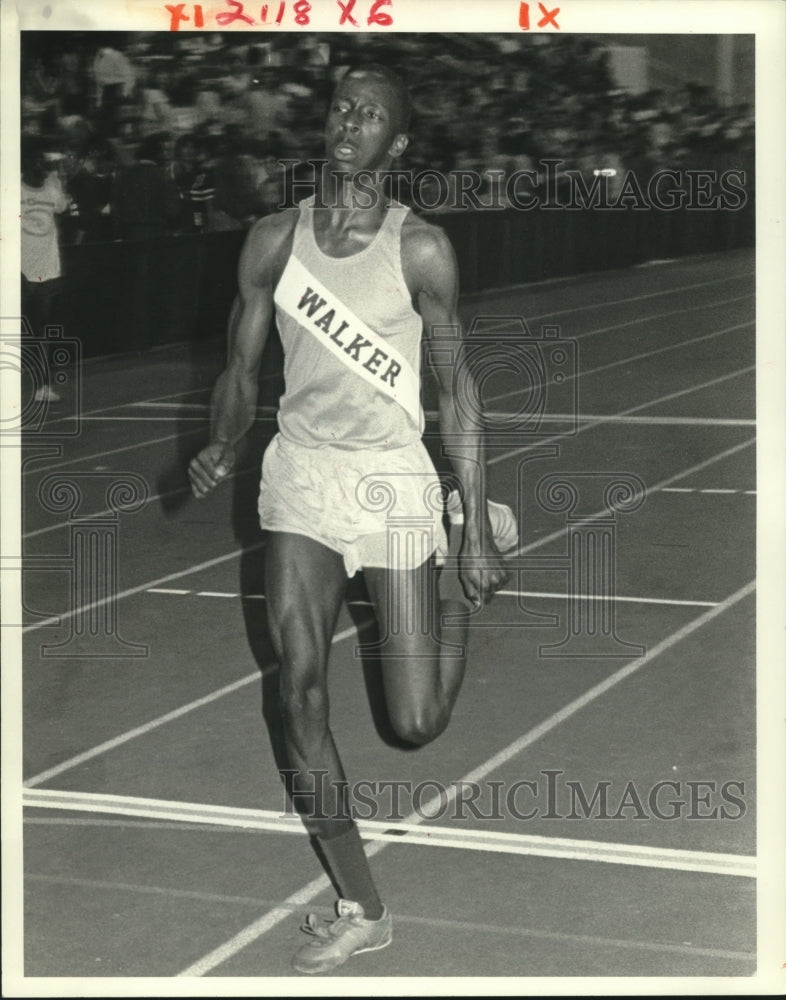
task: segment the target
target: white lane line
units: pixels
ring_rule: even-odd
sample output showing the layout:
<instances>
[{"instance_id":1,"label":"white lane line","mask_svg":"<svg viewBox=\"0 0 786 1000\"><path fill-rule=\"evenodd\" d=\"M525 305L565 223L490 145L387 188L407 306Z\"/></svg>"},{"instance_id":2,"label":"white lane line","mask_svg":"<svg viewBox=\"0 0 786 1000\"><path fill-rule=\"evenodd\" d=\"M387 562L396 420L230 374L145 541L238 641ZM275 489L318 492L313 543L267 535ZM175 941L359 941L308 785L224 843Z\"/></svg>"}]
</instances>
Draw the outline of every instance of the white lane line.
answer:
<instances>
[{"instance_id":1,"label":"white lane line","mask_svg":"<svg viewBox=\"0 0 786 1000\"><path fill-rule=\"evenodd\" d=\"M529 322L589 309L595 309L638 301L722 283L727 283L732 280L740 280L755 276L755 272L744 273L697 283L675 287L644 295L596 303L591 303L565 310L527 317ZM470 302L475 296L484 297L498 297L503 293L531 289L551 281L505 286L476 293L468 293L465 298ZM149 402L163 401L188 396L210 393L211 387L207 386L188 390L183 390L150 398ZM88 411L83 416L98 414L126 407L129 403L121 403ZM261 375L261 382L282 377L279 371ZM56 423L71 420L71 417L54 418L50 423ZM577 276L584 279L586 275Z\"/></svg>"},{"instance_id":2,"label":"white lane line","mask_svg":"<svg viewBox=\"0 0 786 1000\"><path fill-rule=\"evenodd\" d=\"M244 550L240 549L226 555L191 568L181 571L144 583L115 595L111 595L91 604L49 619L23 627L23 633L31 632L50 625L59 625L64 621L91 608L100 606L112 600L117 600L130 596L190 574L237 556ZM755 443L757 439L751 438L687 469L673 475L648 488L648 492L654 493L689 475L702 470L719 461ZM563 527L518 550L516 555L522 555L564 535L568 529ZM587 518L587 520L604 516L605 509ZM264 546L264 541L247 549L253 551ZM521 449L511 453L515 456L520 453ZM493 458L486 464L494 464ZM496 458L512 457L509 455Z\"/></svg>"},{"instance_id":3,"label":"white lane line","mask_svg":"<svg viewBox=\"0 0 786 1000\"><path fill-rule=\"evenodd\" d=\"M573 335L573 339L583 339L602 334L617 331L631 327L686 314L691 312L700 311L727 305L755 297L755 293L747 293L747 294L720 301L696 305L677 310L671 310L658 314L647 314L615 324L579 333ZM501 319L499 323L484 327L484 332L495 332L509 327L510 323ZM539 319L544 317L533 317L533 319Z\"/></svg>"},{"instance_id":4,"label":"white lane line","mask_svg":"<svg viewBox=\"0 0 786 1000\"><path fill-rule=\"evenodd\" d=\"M564 423L575 419L579 423L607 422L636 425L674 425L724 427L748 427L757 425L755 418L725 418L664 416L625 416L613 414L592 414L548 413L538 417L539 423ZM269 419L277 414L277 407L265 406L258 409L257 420ZM489 418L503 419L513 416L513 412L503 411L484 410L484 415ZM527 390L519 389L488 398L489 402L521 394ZM439 410L424 410L427 420L438 420ZM175 421L176 417L163 416L156 419ZM589 374L602 369L593 369L580 374ZM622 362L615 362L610 368Z\"/></svg>"},{"instance_id":5,"label":"white lane line","mask_svg":"<svg viewBox=\"0 0 786 1000\"><path fill-rule=\"evenodd\" d=\"M396 924L418 927L435 927L448 934L464 933L502 935L507 937L555 941L586 945L596 948L639 950L668 954L678 954L750 962L756 960L756 954L667 942L616 939L516 926L416 916L396 911ZM248 906L256 909L274 904L272 900L259 897L234 896L165 887L40 873L27 873L24 878L34 883L75 886L83 888L194 900L198 902ZM333 908L314 906L314 910L327 918L333 915Z\"/></svg>"},{"instance_id":6,"label":"white lane line","mask_svg":"<svg viewBox=\"0 0 786 1000\"><path fill-rule=\"evenodd\" d=\"M146 498L145 508L149 507L152 502L178 495L192 493L189 485L163 492L151 494ZM71 522L65 521L26 532L21 536L24 540L67 528ZM258 467L239 468L228 474L222 482L229 482L241 476L252 473L259 475ZM95 517L101 517L113 513L109 508L91 515Z\"/></svg>"},{"instance_id":7,"label":"white lane line","mask_svg":"<svg viewBox=\"0 0 786 1000\"><path fill-rule=\"evenodd\" d=\"M583 417L582 420L590 420L590 423L581 423L575 433L579 433L604 423L619 422L624 418L629 417L637 411L678 397L708 387L724 380L755 369L754 365L728 376L724 376L719 379L704 383L698 386L659 398L613 415ZM25 533L22 537L27 539L55 531L67 526L67 521L59 523ZM496 456L488 461L487 465L493 465L525 450L531 446L526 446L522 449ZM164 497L188 492L188 486L181 489L170 491L166 493L151 495L148 499L148 503ZM563 436L558 434L537 443L542 445L562 440ZM164 417L148 418L135 417L127 419L142 420L163 420L182 419L179 417L170 418ZM271 420L277 409L273 406L263 406L258 409L271 413ZM513 393L505 393L495 397L490 397L489 402L517 394L515 390ZM656 422L660 420L670 421L676 418L661 418L649 416L648 418L637 418ZM123 421L124 417L113 417L108 419ZM429 418L433 419L438 414L428 413ZM593 371L578 374L578 378ZM227 478L231 478L240 473L233 473ZM602 367L614 367L618 362L611 365ZM194 420L203 418L183 418ZM571 414L568 419L573 419ZM594 369L597 371L602 369Z\"/></svg>"},{"instance_id":8,"label":"white lane line","mask_svg":"<svg viewBox=\"0 0 786 1000\"><path fill-rule=\"evenodd\" d=\"M755 321L748 321L705 334L686 341L682 341L629 356L589 369L584 369L566 376L565 381L571 381L633 363L659 355L674 351L755 325ZM516 389L488 397L487 402L494 403L521 394L522 389ZM662 418L666 420L691 422L696 418ZM582 419L591 419L591 415L580 415ZM654 421L659 418L648 418ZM550 419L547 415L544 419Z\"/></svg>"},{"instance_id":9,"label":"white lane line","mask_svg":"<svg viewBox=\"0 0 786 1000\"><path fill-rule=\"evenodd\" d=\"M631 326L683 315L693 312L724 306L747 299L755 298L755 291L744 295L709 303L705 303L676 310L672 310L658 314L650 314L620 323L576 334L576 339L582 339L609 332L614 332ZM689 342L691 343L707 338L701 337ZM729 330L737 329L737 327L730 327ZM751 323L742 325L754 325ZM709 334L708 337L715 335Z\"/></svg>"},{"instance_id":10,"label":"white lane line","mask_svg":"<svg viewBox=\"0 0 786 1000\"><path fill-rule=\"evenodd\" d=\"M751 271L687 285L677 286L671 288L636 296L591 303L587 303L577 306L527 317L529 322L571 314L582 311L601 309L613 306L643 301L658 297L715 285L735 280L747 279L755 276L755 271ZM471 294L479 296L491 296L498 299L506 293L530 290L539 283L532 283L501 287Z\"/></svg>"},{"instance_id":11,"label":"white lane line","mask_svg":"<svg viewBox=\"0 0 786 1000\"><path fill-rule=\"evenodd\" d=\"M169 441L178 439L184 434L196 433L196 429L179 433L166 435L152 439L147 439L140 442L82 456L78 456L70 459L44 466L36 466L31 462L23 471L23 475L43 474L56 469L105 457Z\"/></svg>"},{"instance_id":12,"label":"white lane line","mask_svg":"<svg viewBox=\"0 0 786 1000\"><path fill-rule=\"evenodd\" d=\"M756 494L756 490L745 490L737 488L690 488L666 487L660 491L662 492L709 494L746 495Z\"/></svg>"},{"instance_id":13,"label":"white lane line","mask_svg":"<svg viewBox=\"0 0 786 1000\"><path fill-rule=\"evenodd\" d=\"M196 389L186 390L170 393L157 397L150 397L151 402L198 394L209 394L211 388L207 387ZM106 407L101 407L86 411L86 414L80 414L80 420L87 416L108 412L125 407L129 403L117 403ZM73 417L59 417L47 422L53 424L73 420Z\"/></svg>"},{"instance_id":14,"label":"white lane line","mask_svg":"<svg viewBox=\"0 0 786 1000\"><path fill-rule=\"evenodd\" d=\"M698 385L657 398L613 415L593 417L591 423L581 424L576 430L576 434L589 430L607 423L611 423L630 416L638 411L712 386L755 370L755 365L753 365ZM487 466L492 466L523 453L536 445L540 446L564 440L565 435L557 434L540 440L533 435L531 442L523 447L487 459ZM67 527L69 522L62 522L25 533L22 537L26 539L38 536ZM166 497L189 492L188 486L160 494L154 494L148 497L148 503ZM226 479L231 479L252 470L247 469L232 473Z\"/></svg>"},{"instance_id":15,"label":"white lane line","mask_svg":"<svg viewBox=\"0 0 786 1000\"><path fill-rule=\"evenodd\" d=\"M70 758L22 782L25 789L31 789L98 756L108 752L132 740L217 700L278 670L278 664L273 664L263 669L255 671L198 699L192 701ZM354 625L334 635L332 643L336 644L353 635L357 635L359 629ZM361 628L368 623L361 623Z\"/></svg>"},{"instance_id":16,"label":"white lane line","mask_svg":"<svg viewBox=\"0 0 786 1000\"><path fill-rule=\"evenodd\" d=\"M92 607L96 607L106 603L110 600L118 599L138 593L182 577L203 568L217 564L240 554L242 550L235 551L212 561L150 581L87 606L41 622L25 626L23 630L25 634L50 625L59 625L65 620ZM702 470L718 462L755 443L756 439L752 438L713 456L687 469L673 475L648 488L648 492L654 493L685 477ZM541 538L518 550L516 554L521 555L540 547L564 535L568 529L564 527ZM605 516L605 509L586 519ZM263 541L257 545L250 547L248 552L264 546ZM490 459L486 464L494 464L494 460ZM513 455L520 454L518 449ZM512 457L509 455L496 458Z\"/></svg>"},{"instance_id":17,"label":"white lane line","mask_svg":"<svg viewBox=\"0 0 786 1000\"><path fill-rule=\"evenodd\" d=\"M210 403L159 402L161 403L150 401L140 401L138 402L132 402L127 405L132 408L171 409L183 410L188 409L206 411L210 411Z\"/></svg>"},{"instance_id":18,"label":"white lane line","mask_svg":"<svg viewBox=\"0 0 786 1000\"><path fill-rule=\"evenodd\" d=\"M116 422L120 423L137 422L179 423L185 421L197 423L207 427L208 421L206 416L185 416L177 414L164 413L157 416L114 415L89 417L84 419L93 422ZM275 414L256 414L255 421L268 421L274 418ZM184 433L195 433L196 429L192 431L184 431ZM270 406L271 411L276 409Z\"/></svg>"},{"instance_id":19,"label":"white lane line","mask_svg":"<svg viewBox=\"0 0 786 1000\"><path fill-rule=\"evenodd\" d=\"M707 494L744 495L756 495L757 490L746 490L734 488L693 488L663 487L660 492L683 493L691 493L699 495Z\"/></svg>"},{"instance_id":20,"label":"white lane line","mask_svg":"<svg viewBox=\"0 0 786 1000\"><path fill-rule=\"evenodd\" d=\"M566 380L573 380L676 350L754 325L754 321L748 321L690 339L619 359L607 364L590 369L586 369L568 376ZM754 425L756 420L740 420L716 418L658 417L620 417L616 415L597 415L583 414L578 416L578 420L617 420L621 422L662 423L726 426ZM174 409L208 408L207 404L170 403L160 404L145 401L128 405L136 407L156 408L163 407ZM524 390L516 389L488 397L487 402L492 403L519 395ZM573 419L573 415L547 414L540 419L545 422L567 419ZM257 414L266 415L277 412L277 406L261 405L257 407ZM616 328L610 327L580 335L584 337ZM431 419L438 417L438 411L428 411L427 416ZM511 414L487 412L487 416L508 416Z\"/></svg>"},{"instance_id":21,"label":"white lane line","mask_svg":"<svg viewBox=\"0 0 786 1000\"><path fill-rule=\"evenodd\" d=\"M142 402L126 404L131 408L165 409L182 410L186 409L193 410L195 409L209 412L211 407L209 403L181 403L177 402L161 403L142 401ZM271 404L258 404L255 408L257 412L277 412L278 407Z\"/></svg>"},{"instance_id":22,"label":"white lane line","mask_svg":"<svg viewBox=\"0 0 786 1000\"><path fill-rule=\"evenodd\" d=\"M609 414L597 414L579 413L575 415L568 413L556 413L539 416L538 421L542 423L565 423L576 419L579 424L604 423L616 423L628 425L699 426L724 427L749 427L756 426L756 419L719 418L662 416L632 416ZM484 411L484 416L500 418L511 417L512 413L505 411ZM526 390L515 390L516 395ZM427 416L431 416L431 412L427 411ZM433 416L438 416L435 410Z\"/></svg>"},{"instance_id":23,"label":"white lane line","mask_svg":"<svg viewBox=\"0 0 786 1000\"><path fill-rule=\"evenodd\" d=\"M32 777L23 783L25 788L32 788L49 780L100 755L111 751L131 740L162 726L235 691L269 674L275 667L271 666L247 675L204 696L121 734L70 758Z\"/></svg>"},{"instance_id":24,"label":"white lane line","mask_svg":"<svg viewBox=\"0 0 786 1000\"><path fill-rule=\"evenodd\" d=\"M317 877L289 896L284 901L250 924L228 940L177 974L179 978L198 977L203 976L257 940L284 920L290 918L294 909L298 909L307 905L322 892L329 888L331 884L326 874ZM371 857L384 847L385 843L376 843L369 846L366 850L367 857Z\"/></svg>"},{"instance_id":25,"label":"white lane line","mask_svg":"<svg viewBox=\"0 0 786 1000\"><path fill-rule=\"evenodd\" d=\"M672 606L716 607L719 602L692 600L653 598L613 595L583 594L573 594L554 592L526 591L498 590L495 596L526 597L557 599L570 599L585 601L589 600L605 602L616 602Z\"/></svg>"},{"instance_id":26,"label":"white lane line","mask_svg":"<svg viewBox=\"0 0 786 1000\"><path fill-rule=\"evenodd\" d=\"M181 422L185 421L198 422L205 425L207 419L203 416L165 415L160 416L112 415L102 415L86 416L81 419L87 422L119 422L123 423L134 422Z\"/></svg>"},{"instance_id":27,"label":"white lane line","mask_svg":"<svg viewBox=\"0 0 786 1000\"><path fill-rule=\"evenodd\" d=\"M152 397L147 401L153 403L188 396L203 394L209 397L212 390L212 385L188 390L181 390L156 397ZM129 406L135 401L113 404L109 406L96 408L80 415L79 419L90 416L106 413ZM262 382L282 377L279 370L259 376ZM53 424L74 420L73 416L65 416L52 419L48 423Z\"/></svg>"},{"instance_id":28,"label":"white lane line","mask_svg":"<svg viewBox=\"0 0 786 1000\"><path fill-rule=\"evenodd\" d=\"M751 438L727 449L691 467L666 478L646 488L646 494L651 494L662 491L664 487L685 477L701 471L731 456L744 449L756 444L756 438ZM562 527L518 549L515 554L521 556L541 547L546 544L563 536L567 533L567 527ZM605 508L583 519L590 522L608 515Z\"/></svg>"},{"instance_id":29,"label":"white lane line","mask_svg":"<svg viewBox=\"0 0 786 1000\"><path fill-rule=\"evenodd\" d=\"M125 590L119 593L110 595L75 609L37 623L25 626L22 630L24 634L36 631L41 628L61 624L74 616L102 606L108 603L123 599L183 577L220 564L240 556L245 552L252 552L264 547L266 542L262 541L246 548L239 548L223 555L146 582Z\"/></svg>"},{"instance_id":30,"label":"white lane line","mask_svg":"<svg viewBox=\"0 0 786 1000\"><path fill-rule=\"evenodd\" d=\"M615 418L628 416L653 406L692 394L755 371L756 365L751 365L708 381L677 391L637 405L614 415ZM487 466L492 466L524 453L536 446L542 446L550 443L563 441L567 438L563 433L541 439L533 434L529 444L495 456L487 460ZM609 421L600 419L590 424L579 426L571 438L584 431L597 428L607 422L611 422L612 417Z\"/></svg>"},{"instance_id":31,"label":"white lane line","mask_svg":"<svg viewBox=\"0 0 786 1000\"><path fill-rule=\"evenodd\" d=\"M209 410L210 403L196 403L166 402L173 397L209 392L207 388L179 393L175 393L153 399L120 404L101 410L90 411L85 417L128 407L190 409ZM717 302L699 305L650 316L640 317L623 323L578 334L574 340L612 331L652 320L657 320L684 313L732 303L751 297L753 293ZM675 344L616 361L612 363L582 372L582 376L592 374L638 360L693 344L753 324L749 322ZM102 457L151 444L166 441L178 435L169 435L152 441L131 445L79 459L74 459L26 472L42 472L98 457ZM518 390L489 397L488 402L494 402L517 394ZM278 408L270 406L261 406L256 408L263 413L274 411ZM263 379L280 377L280 373L268 373ZM186 431L183 433L195 433L195 431Z\"/></svg>"},{"instance_id":32,"label":"white lane line","mask_svg":"<svg viewBox=\"0 0 786 1000\"><path fill-rule=\"evenodd\" d=\"M756 859L752 856L600 841L524 834L481 829L453 828L432 823L412 823L387 821L359 820L358 827L365 840L395 842L409 846L439 847L586 861L750 877L756 876ZM304 831L299 815L272 810L215 806L208 804L87 792L35 789L23 793L23 806L81 812L123 815L178 822L221 825L299 835Z\"/></svg>"},{"instance_id":33,"label":"white lane line","mask_svg":"<svg viewBox=\"0 0 786 1000\"><path fill-rule=\"evenodd\" d=\"M253 594L245 595L240 593L232 592L196 591L189 589L157 588L149 588L146 592L150 593L183 596L191 595L201 597L234 598L240 598L244 600L265 600L265 595L261 594ZM366 602L371 607L371 602ZM357 602L348 602L351 603L359 603Z\"/></svg>"},{"instance_id":34,"label":"white lane line","mask_svg":"<svg viewBox=\"0 0 786 1000\"><path fill-rule=\"evenodd\" d=\"M754 592L757 583L753 580L729 596L723 601L686 624L653 647L641 657L631 661L575 699L481 765L462 780L466 782L478 782L519 754L523 750L615 686L650 663L663 653L667 651ZM440 805L442 799L438 797L421 809L425 812Z\"/></svg>"},{"instance_id":35,"label":"white lane line","mask_svg":"<svg viewBox=\"0 0 786 1000\"><path fill-rule=\"evenodd\" d=\"M571 597L577 600L614 601L657 605L678 606L713 607L719 602L680 599L654 598L613 595L581 594L569 594L565 592L555 592L508 590L498 590L494 596L501 597L528 597L564 600ZM151 587L148 592L170 594L184 596L191 595L202 597L235 598L265 600L265 595L242 595L237 593L164 589ZM354 600L346 602L352 606L361 606L374 607L371 601Z\"/></svg>"},{"instance_id":36,"label":"white lane line","mask_svg":"<svg viewBox=\"0 0 786 1000\"><path fill-rule=\"evenodd\" d=\"M124 819L108 819L100 817L65 817L30 815L23 818L23 824L33 826L93 827L102 828L120 828L128 830L140 829L145 830L184 830L183 824L175 821L148 821L141 819L128 818ZM230 828L207 824L200 824L187 828L192 832L214 832L221 831L225 832ZM247 832L239 828L233 828L240 834Z\"/></svg>"},{"instance_id":37,"label":"white lane line","mask_svg":"<svg viewBox=\"0 0 786 1000\"><path fill-rule=\"evenodd\" d=\"M613 687L747 596L756 588L754 580L717 606L710 609L655 646L642 657L627 664L558 711L465 776L456 787L462 787L462 783L481 781L524 749ZM231 938L181 972L180 977L205 975L289 917L293 906L305 906L331 885L326 875L311 881L291 895L281 904L249 925ZM422 808L422 813L440 808L445 800L456 799L449 789ZM369 845L366 852L371 858L385 848L387 842L376 842ZM407 817L404 822L418 824L422 818L418 812Z\"/></svg>"}]
</instances>

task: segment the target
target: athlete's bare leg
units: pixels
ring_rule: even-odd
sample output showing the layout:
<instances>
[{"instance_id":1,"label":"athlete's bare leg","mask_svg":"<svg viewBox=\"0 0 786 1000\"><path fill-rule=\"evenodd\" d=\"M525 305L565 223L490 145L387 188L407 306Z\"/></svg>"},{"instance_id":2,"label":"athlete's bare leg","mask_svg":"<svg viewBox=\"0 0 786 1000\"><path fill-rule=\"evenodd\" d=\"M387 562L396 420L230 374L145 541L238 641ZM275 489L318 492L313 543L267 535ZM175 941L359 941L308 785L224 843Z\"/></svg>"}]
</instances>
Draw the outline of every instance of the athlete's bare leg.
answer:
<instances>
[{"instance_id":1,"label":"athlete's bare leg","mask_svg":"<svg viewBox=\"0 0 786 1000\"><path fill-rule=\"evenodd\" d=\"M266 552L266 593L269 625L273 647L280 665L280 697L284 742L290 768L294 769L293 788L298 806L309 805L303 821L310 833L314 834L343 897L360 903L372 921L382 915L382 905L373 883L360 838L348 808L344 770L329 725L327 669L333 635L345 589L346 573L342 556L308 537L295 534L274 532L269 535Z\"/></svg>"},{"instance_id":2,"label":"athlete's bare leg","mask_svg":"<svg viewBox=\"0 0 786 1000\"><path fill-rule=\"evenodd\" d=\"M344 775L329 725L327 681L327 665L332 639L346 584L346 576L342 556L309 538L295 534L273 532L269 536L266 548L266 601L272 644L280 665L279 687L284 739L289 766L303 772L303 778L295 776L294 789L305 792L313 789L313 782L308 775L310 769L324 769L339 782ZM326 794L334 797L323 803L323 812L332 817L339 817L341 803L335 800L335 787L326 781Z\"/></svg>"},{"instance_id":3,"label":"athlete's bare leg","mask_svg":"<svg viewBox=\"0 0 786 1000\"><path fill-rule=\"evenodd\" d=\"M440 597L433 564L430 559L416 570L365 569L367 585L376 613L384 644L380 651L383 681L390 720L398 735L407 742L422 745L434 739L446 728L464 676L466 661L468 602L449 597L445 599Z\"/></svg>"}]
</instances>

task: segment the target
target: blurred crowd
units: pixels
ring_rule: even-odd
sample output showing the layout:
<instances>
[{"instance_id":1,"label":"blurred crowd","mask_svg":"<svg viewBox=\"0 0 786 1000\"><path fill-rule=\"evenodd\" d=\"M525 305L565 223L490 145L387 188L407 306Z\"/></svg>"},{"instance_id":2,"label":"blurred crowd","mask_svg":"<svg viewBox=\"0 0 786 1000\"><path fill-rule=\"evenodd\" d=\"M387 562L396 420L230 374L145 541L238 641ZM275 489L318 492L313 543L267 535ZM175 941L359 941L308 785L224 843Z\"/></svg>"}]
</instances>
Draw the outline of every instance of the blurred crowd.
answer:
<instances>
[{"instance_id":1,"label":"blurred crowd","mask_svg":"<svg viewBox=\"0 0 786 1000\"><path fill-rule=\"evenodd\" d=\"M27 33L22 46L22 125L27 157L40 156L64 188L68 206L58 219L62 243L156 238L162 235L242 229L274 209L282 201L284 177L280 159L302 161L322 155L322 129L327 99L343 68L358 61L385 62L398 68L412 89L415 111L412 142L399 167L408 171L470 169L480 172L537 169L544 158L561 160L560 170L591 171L610 166L646 177L660 169L748 170L752 181L754 115L750 106L721 104L710 89L695 84L637 94L616 87L601 36L417 35L366 34L160 33L113 34Z\"/></svg>"}]
</instances>

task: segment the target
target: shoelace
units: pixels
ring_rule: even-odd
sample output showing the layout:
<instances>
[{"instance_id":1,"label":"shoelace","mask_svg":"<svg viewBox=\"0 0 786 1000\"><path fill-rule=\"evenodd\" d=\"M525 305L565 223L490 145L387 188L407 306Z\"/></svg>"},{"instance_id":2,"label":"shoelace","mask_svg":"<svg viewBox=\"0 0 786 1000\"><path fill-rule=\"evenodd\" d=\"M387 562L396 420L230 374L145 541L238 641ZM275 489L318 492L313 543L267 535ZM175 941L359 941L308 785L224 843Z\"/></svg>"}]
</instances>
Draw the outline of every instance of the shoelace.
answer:
<instances>
[{"instance_id":1,"label":"shoelace","mask_svg":"<svg viewBox=\"0 0 786 1000\"><path fill-rule=\"evenodd\" d=\"M329 939L336 936L340 929L340 925L352 924L353 920L352 915L345 915L333 921L323 921L329 925L325 928L318 926L318 918L316 914L310 913L306 918L305 922L300 929L310 935L322 939Z\"/></svg>"}]
</instances>

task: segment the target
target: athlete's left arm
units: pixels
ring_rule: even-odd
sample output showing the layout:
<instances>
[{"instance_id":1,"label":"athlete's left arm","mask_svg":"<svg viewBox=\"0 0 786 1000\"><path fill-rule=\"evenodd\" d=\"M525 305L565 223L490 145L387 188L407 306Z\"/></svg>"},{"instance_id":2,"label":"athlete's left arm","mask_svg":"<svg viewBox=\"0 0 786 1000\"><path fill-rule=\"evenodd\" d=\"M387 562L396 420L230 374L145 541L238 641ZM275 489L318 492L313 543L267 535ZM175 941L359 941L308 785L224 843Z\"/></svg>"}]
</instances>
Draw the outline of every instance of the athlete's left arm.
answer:
<instances>
[{"instance_id":1,"label":"athlete's left arm","mask_svg":"<svg viewBox=\"0 0 786 1000\"><path fill-rule=\"evenodd\" d=\"M440 430L454 469L461 483L463 493L464 527L460 566L460 579L467 598L481 605L508 580L508 573L493 540L489 521L485 487L486 475L482 419L473 403L480 397L474 390L473 376L467 367L461 325L458 313L458 267L453 247L442 229L425 225L405 247L405 272L412 275L418 308L424 322L424 334L435 355L433 367L438 380ZM451 328L455 335L442 342L434 342L435 328ZM454 387L454 373L461 370L461 397L457 399Z\"/></svg>"}]
</instances>

